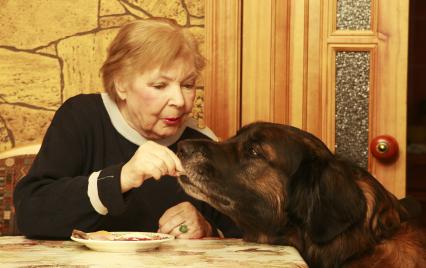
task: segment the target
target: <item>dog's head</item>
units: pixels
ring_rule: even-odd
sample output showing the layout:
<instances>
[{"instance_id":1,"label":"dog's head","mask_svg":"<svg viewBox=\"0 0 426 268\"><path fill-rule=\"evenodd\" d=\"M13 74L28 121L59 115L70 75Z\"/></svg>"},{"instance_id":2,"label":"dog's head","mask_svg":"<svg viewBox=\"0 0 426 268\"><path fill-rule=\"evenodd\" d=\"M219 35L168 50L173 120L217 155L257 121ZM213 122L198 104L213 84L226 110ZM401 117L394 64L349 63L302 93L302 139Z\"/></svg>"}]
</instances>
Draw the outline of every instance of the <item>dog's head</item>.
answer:
<instances>
[{"instance_id":1,"label":"dog's head","mask_svg":"<svg viewBox=\"0 0 426 268\"><path fill-rule=\"evenodd\" d=\"M362 193L344 169L334 164L335 159L333 155L322 142L311 134L290 126L261 122L257 122L244 127L232 138L220 143L204 140L191 140L183 141L178 144L178 154L187 173L178 179L187 193L210 204L223 213L229 216L243 229L246 238L261 241L266 236L266 241L272 241L287 224L302 225L314 241L319 243L328 241L363 217L365 209Z\"/></svg>"}]
</instances>

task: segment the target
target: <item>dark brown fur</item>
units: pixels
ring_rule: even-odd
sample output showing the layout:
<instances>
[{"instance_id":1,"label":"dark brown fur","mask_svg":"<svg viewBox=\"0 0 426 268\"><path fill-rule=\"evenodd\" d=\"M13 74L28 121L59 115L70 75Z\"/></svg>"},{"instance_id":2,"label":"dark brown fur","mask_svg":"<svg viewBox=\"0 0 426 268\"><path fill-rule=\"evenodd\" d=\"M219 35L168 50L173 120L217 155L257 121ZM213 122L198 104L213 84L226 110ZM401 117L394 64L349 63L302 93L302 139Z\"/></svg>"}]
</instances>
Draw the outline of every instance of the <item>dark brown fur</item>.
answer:
<instances>
[{"instance_id":1,"label":"dark brown fur","mask_svg":"<svg viewBox=\"0 0 426 268\"><path fill-rule=\"evenodd\" d=\"M233 137L226 141L219 143L203 140L182 141L178 146L178 155L182 161L186 172L186 176L180 176L179 181L187 193L210 204L233 219L243 230L245 240L265 243L289 245L296 247L310 267L426 267L426 254L425 235L408 223L401 220L408 213L393 195L389 192L368 172L333 155L321 141L312 135L294 127L270 123L259 123L246 126Z\"/></svg>"}]
</instances>

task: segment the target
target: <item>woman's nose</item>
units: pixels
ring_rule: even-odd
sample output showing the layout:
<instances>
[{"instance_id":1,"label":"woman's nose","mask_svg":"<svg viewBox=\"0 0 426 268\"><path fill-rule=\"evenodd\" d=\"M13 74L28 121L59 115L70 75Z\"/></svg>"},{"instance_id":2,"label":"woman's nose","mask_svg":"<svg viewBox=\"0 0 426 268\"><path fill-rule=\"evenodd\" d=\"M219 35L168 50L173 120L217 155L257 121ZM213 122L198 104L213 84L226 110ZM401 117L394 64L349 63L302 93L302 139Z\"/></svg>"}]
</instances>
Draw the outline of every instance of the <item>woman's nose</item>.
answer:
<instances>
[{"instance_id":1,"label":"woman's nose","mask_svg":"<svg viewBox=\"0 0 426 268\"><path fill-rule=\"evenodd\" d=\"M185 101L182 90L180 86L181 85L173 85L171 89L170 96L170 104L179 107L181 107L185 105Z\"/></svg>"}]
</instances>

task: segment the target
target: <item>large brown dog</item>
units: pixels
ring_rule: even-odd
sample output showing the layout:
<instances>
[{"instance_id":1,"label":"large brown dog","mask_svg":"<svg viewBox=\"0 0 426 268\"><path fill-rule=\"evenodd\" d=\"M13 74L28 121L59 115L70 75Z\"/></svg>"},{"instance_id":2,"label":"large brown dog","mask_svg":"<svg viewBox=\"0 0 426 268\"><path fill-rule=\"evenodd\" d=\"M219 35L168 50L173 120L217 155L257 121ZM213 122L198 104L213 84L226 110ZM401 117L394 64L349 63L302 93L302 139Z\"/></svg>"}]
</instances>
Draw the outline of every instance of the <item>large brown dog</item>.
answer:
<instances>
[{"instance_id":1,"label":"large brown dog","mask_svg":"<svg viewBox=\"0 0 426 268\"><path fill-rule=\"evenodd\" d=\"M310 267L426 267L426 243L424 234L403 220L408 212L391 193L386 190L373 176L366 171L333 155L321 141L312 135L294 127L270 123L258 122L247 126L240 130L235 137L220 143L203 140L192 140L180 142L178 146L178 154L186 171L186 175L180 176L179 181L187 193L210 204L233 219L243 230L245 240L266 243L289 245L296 247Z\"/></svg>"}]
</instances>

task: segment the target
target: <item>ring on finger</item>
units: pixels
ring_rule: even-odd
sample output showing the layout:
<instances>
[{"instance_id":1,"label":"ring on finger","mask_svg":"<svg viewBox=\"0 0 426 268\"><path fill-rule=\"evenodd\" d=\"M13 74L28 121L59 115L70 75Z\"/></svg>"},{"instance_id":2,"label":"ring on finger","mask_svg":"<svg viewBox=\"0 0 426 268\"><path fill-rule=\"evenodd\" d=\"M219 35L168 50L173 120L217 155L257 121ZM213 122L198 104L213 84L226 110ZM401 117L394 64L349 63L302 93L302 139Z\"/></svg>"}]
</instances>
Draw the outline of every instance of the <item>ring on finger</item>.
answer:
<instances>
[{"instance_id":1,"label":"ring on finger","mask_svg":"<svg viewBox=\"0 0 426 268\"><path fill-rule=\"evenodd\" d=\"M187 233L189 229L187 225L185 224L181 224L179 227L179 231L182 233Z\"/></svg>"}]
</instances>

